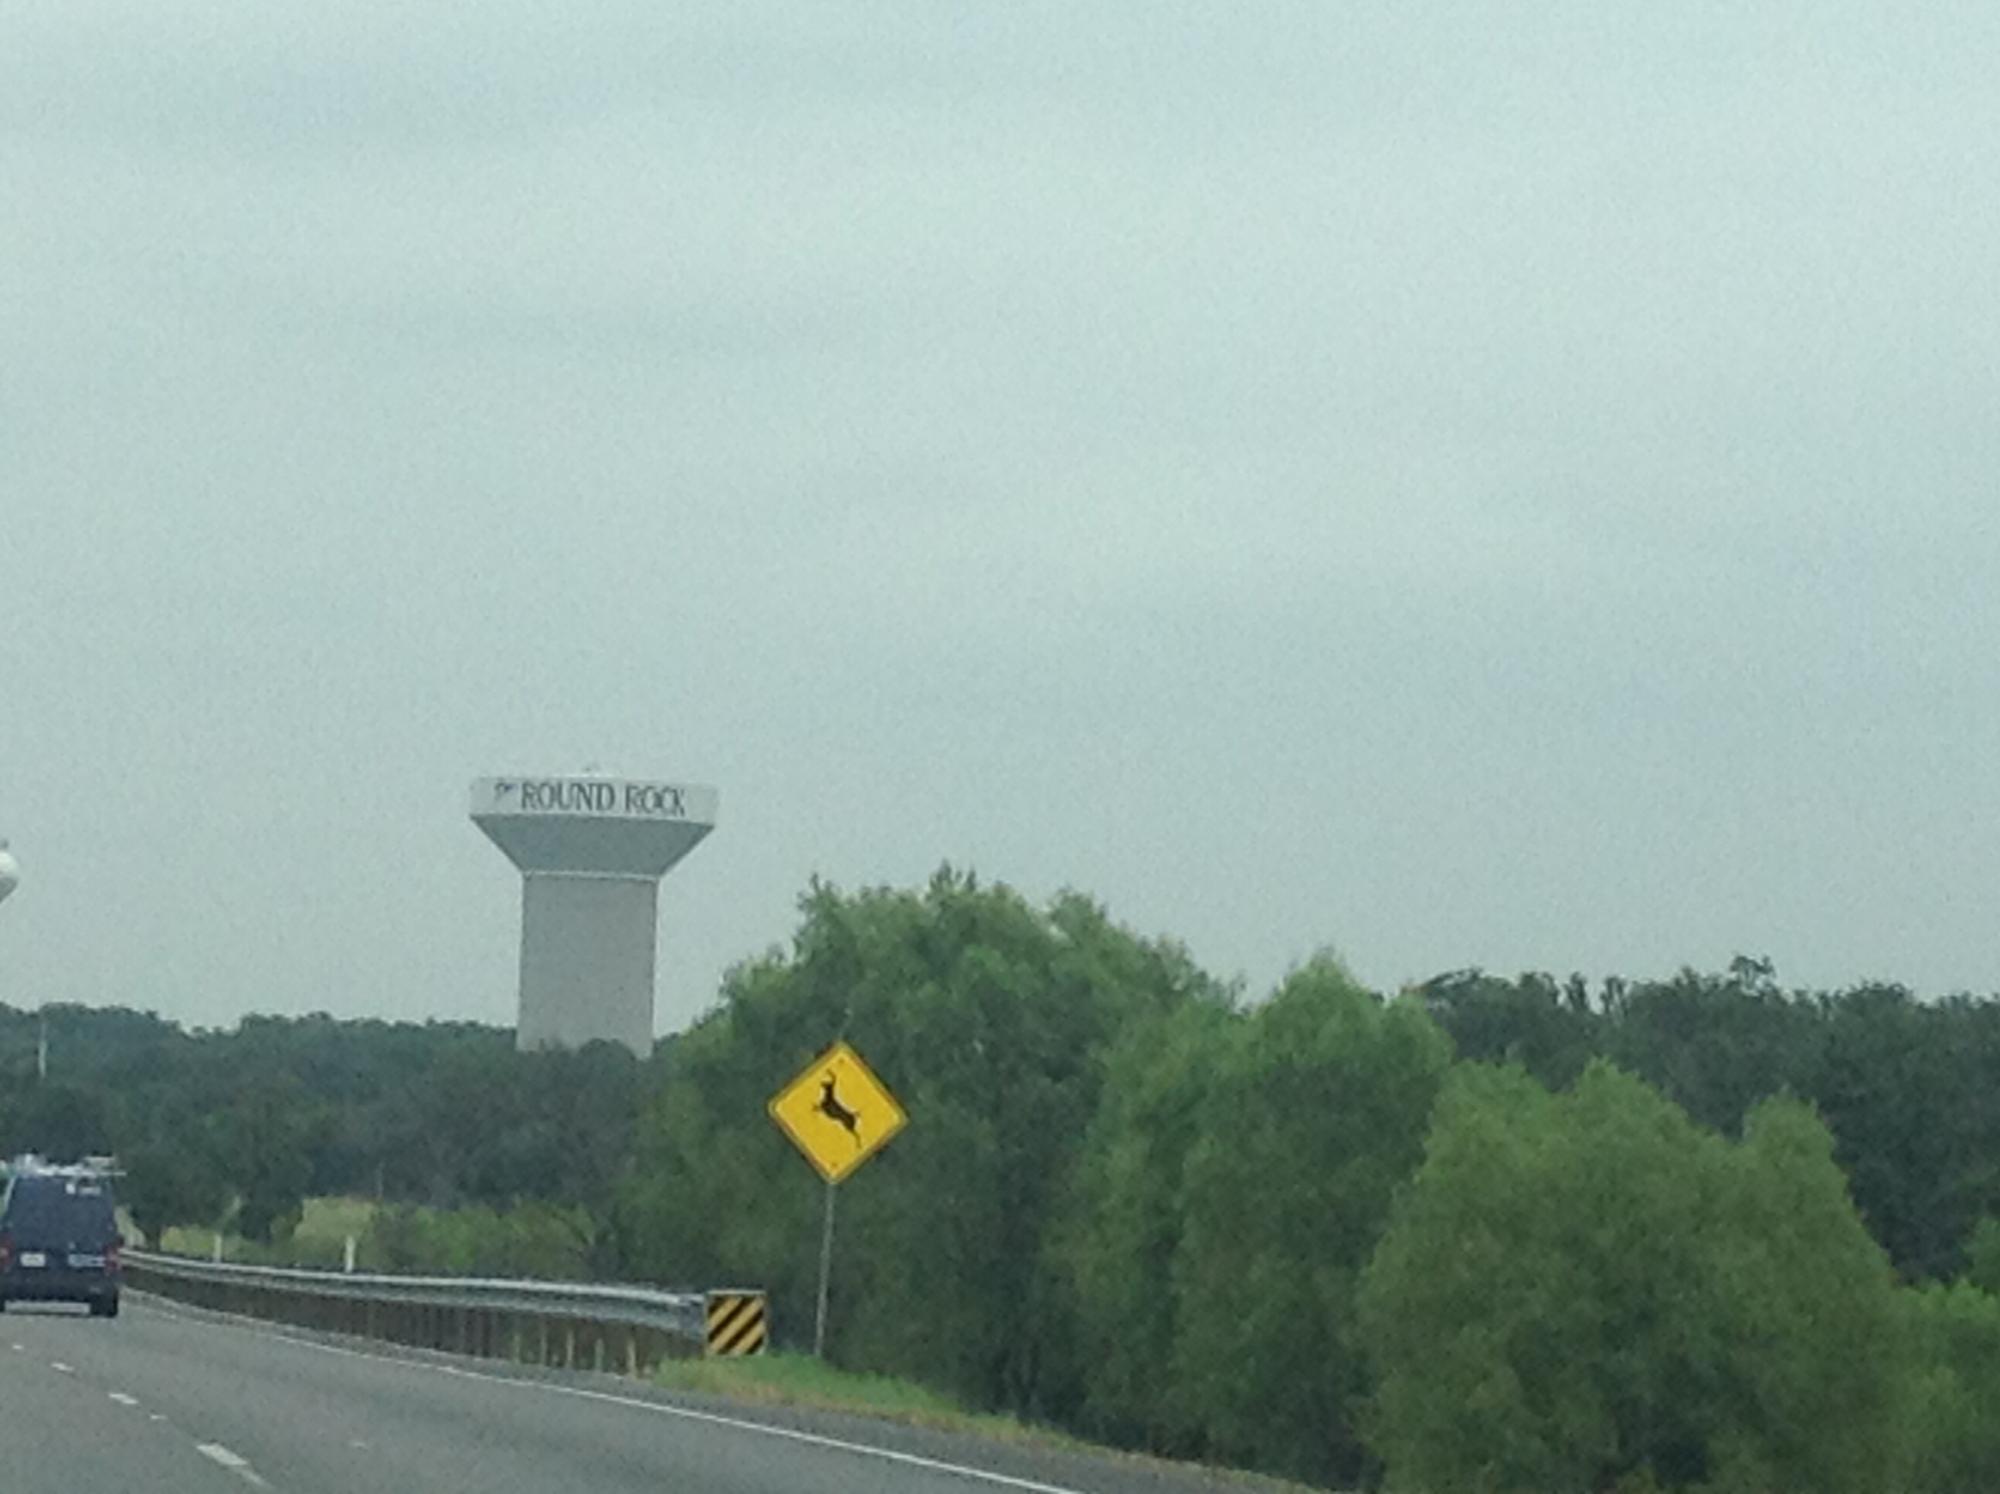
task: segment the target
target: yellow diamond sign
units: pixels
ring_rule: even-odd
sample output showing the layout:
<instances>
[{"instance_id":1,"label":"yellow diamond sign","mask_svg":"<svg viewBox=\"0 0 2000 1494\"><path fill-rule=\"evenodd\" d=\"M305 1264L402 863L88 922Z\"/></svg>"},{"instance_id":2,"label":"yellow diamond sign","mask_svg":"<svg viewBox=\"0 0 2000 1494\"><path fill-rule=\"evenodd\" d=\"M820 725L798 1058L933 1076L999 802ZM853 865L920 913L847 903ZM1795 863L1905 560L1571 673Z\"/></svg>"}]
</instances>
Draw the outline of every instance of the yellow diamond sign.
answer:
<instances>
[{"instance_id":1,"label":"yellow diamond sign","mask_svg":"<svg viewBox=\"0 0 2000 1494\"><path fill-rule=\"evenodd\" d=\"M773 1119L830 1184L842 1181L899 1131L908 1119L894 1097L851 1047L842 1041L825 1051L770 1101L768 1108Z\"/></svg>"}]
</instances>

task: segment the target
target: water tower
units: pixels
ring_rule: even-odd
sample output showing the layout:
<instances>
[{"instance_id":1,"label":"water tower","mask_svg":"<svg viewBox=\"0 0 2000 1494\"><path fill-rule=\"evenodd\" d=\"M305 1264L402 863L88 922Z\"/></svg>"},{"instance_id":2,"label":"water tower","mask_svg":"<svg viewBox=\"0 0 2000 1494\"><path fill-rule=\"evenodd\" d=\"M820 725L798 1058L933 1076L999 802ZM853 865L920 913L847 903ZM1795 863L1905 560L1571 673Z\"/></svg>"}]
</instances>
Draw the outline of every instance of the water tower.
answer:
<instances>
[{"instance_id":1,"label":"water tower","mask_svg":"<svg viewBox=\"0 0 2000 1494\"><path fill-rule=\"evenodd\" d=\"M661 878L714 828L719 796L713 787L586 775L479 779L471 787L471 818L523 873L518 1046L521 1050L578 1046L598 1038L621 1042L643 1057L652 1051L658 886Z\"/></svg>"}]
</instances>

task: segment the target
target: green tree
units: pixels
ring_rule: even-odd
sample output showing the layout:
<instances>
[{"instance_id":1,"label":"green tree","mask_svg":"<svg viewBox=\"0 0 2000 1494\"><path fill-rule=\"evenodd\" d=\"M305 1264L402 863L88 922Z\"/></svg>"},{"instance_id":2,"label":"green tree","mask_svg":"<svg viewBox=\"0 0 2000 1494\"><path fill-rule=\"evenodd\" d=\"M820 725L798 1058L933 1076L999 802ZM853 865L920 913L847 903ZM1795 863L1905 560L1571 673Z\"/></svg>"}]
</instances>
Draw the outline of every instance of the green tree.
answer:
<instances>
[{"instance_id":1,"label":"green tree","mask_svg":"<svg viewBox=\"0 0 2000 1494\"><path fill-rule=\"evenodd\" d=\"M1981 1219L1967 1244L1965 1280L1988 1294L2000 1294L2000 1220L1989 1216Z\"/></svg>"},{"instance_id":2,"label":"green tree","mask_svg":"<svg viewBox=\"0 0 2000 1494\"><path fill-rule=\"evenodd\" d=\"M127 1154L122 1160L126 1175L118 1187L118 1194L144 1238L157 1249L166 1229L178 1225L213 1224L225 1207L221 1180L211 1164L194 1152L186 1142L149 1144Z\"/></svg>"},{"instance_id":3,"label":"green tree","mask_svg":"<svg viewBox=\"0 0 2000 1494\"><path fill-rule=\"evenodd\" d=\"M1647 1080L1684 1108L1697 1122L1730 1136L1739 1134L1750 1109L1769 1096L1804 1089L1818 1056L1823 1027L1811 1005L1791 998L1778 988L1769 962L1738 956L1724 974L1707 974L1685 969L1669 980L1640 982L1624 989L1604 1039L1603 1052L1621 1067Z\"/></svg>"},{"instance_id":4,"label":"green tree","mask_svg":"<svg viewBox=\"0 0 2000 1494\"><path fill-rule=\"evenodd\" d=\"M1596 1064L1567 1095L1553 1096L1516 1070L1459 1070L1439 1106L1425 1161L1371 1263L1363 1292L1363 1330L1381 1377L1370 1425L1396 1488L1475 1494L1646 1486L1832 1494L1892 1487L1903 1446L1896 1421L1909 1358L1888 1266L1853 1211L1825 1129L1798 1103L1776 1100L1756 1110L1738 1146L1702 1128L1640 1080Z\"/></svg>"},{"instance_id":5,"label":"green tree","mask_svg":"<svg viewBox=\"0 0 2000 1494\"><path fill-rule=\"evenodd\" d=\"M1104 1051L1131 1022L1213 992L1178 949L1134 939L1085 899L1066 895L1040 911L1007 889L945 870L919 893L878 890L847 896L821 885L807 893L794 949L741 966L726 979L722 1004L671 1048L659 1096L641 1128L637 1161L618 1214L617 1235L639 1274L671 1283L757 1279L773 1291L775 1321L796 1340L811 1325L823 1186L766 1118L765 1101L832 1039L848 1037L911 1112L909 1129L840 1190L830 1352L841 1362L925 1379L976 1403L1050 1416L1063 1414L1081 1393L1070 1337L1069 1288L1048 1247L1056 1204L1098 1100Z\"/></svg>"},{"instance_id":6,"label":"green tree","mask_svg":"<svg viewBox=\"0 0 2000 1494\"><path fill-rule=\"evenodd\" d=\"M1475 969L1439 975L1410 991L1452 1039L1457 1055L1470 1061L1518 1063L1551 1088L1567 1087L1598 1052L1605 1020L1595 1011L1583 978L1575 976L1561 986L1547 974L1524 974L1512 982Z\"/></svg>"},{"instance_id":7,"label":"green tree","mask_svg":"<svg viewBox=\"0 0 2000 1494\"><path fill-rule=\"evenodd\" d=\"M1083 1424L1098 1435L1168 1454L1192 1455L1201 1451L1203 1428L1178 1383L1175 1364L1177 1321L1174 1268L1184 1230L1184 1180L1188 1156L1213 1123L1218 1075L1245 1019L1221 1002L1194 1002L1132 1028L1108 1055L1103 1099L1084 1139L1055 1248L1056 1259L1071 1286L1077 1357L1090 1368L1078 1413Z\"/></svg>"},{"instance_id":8,"label":"green tree","mask_svg":"<svg viewBox=\"0 0 2000 1494\"><path fill-rule=\"evenodd\" d=\"M313 1139L322 1122L296 1084L260 1086L239 1097L234 1105L219 1116L213 1130L220 1170L237 1192L236 1229L248 1239L266 1245L287 1232L300 1213L313 1169Z\"/></svg>"},{"instance_id":9,"label":"green tree","mask_svg":"<svg viewBox=\"0 0 2000 1494\"><path fill-rule=\"evenodd\" d=\"M19 1088L7 1110L8 1135L0 1138L0 1158L30 1151L53 1161L66 1162L113 1151L112 1099L105 1091L82 1080L30 1081Z\"/></svg>"},{"instance_id":10,"label":"green tree","mask_svg":"<svg viewBox=\"0 0 2000 1494\"><path fill-rule=\"evenodd\" d=\"M1430 1111L1449 1061L1449 1040L1413 1002L1385 1005L1328 958L1295 972L1222 1051L1201 1112L1202 1133L1186 1163L1184 1234L1173 1268L1177 1329L1173 1363L1177 1384L1212 1456L1314 1479L1353 1482L1368 1471L1354 1415L1369 1385L1362 1350L1355 1336L1356 1287L1396 1192L1418 1165Z\"/></svg>"},{"instance_id":11,"label":"green tree","mask_svg":"<svg viewBox=\"0 0 2000 1494\"><path fill-rule=\"evenodd\" d=\"M1824 1035L1818 1066L1801 1087L1831 1125L1862 1216L1908 1279L1949 1278L1961 1270L1963 1244L1981 1215L2000 1210L2000 1103L1993 1077L2000 1060L1991 1004L1923 1003L1902 986L1864 985L1822 1000Z\"/></svg>"},{"instance_id":12,"label":"green tree","mask_svg":"<svg viewBox=\"0 0 2000 1494\"><path fill-rule=\"evenodd\" d=\"M1988 1494L2000 1486L2000 1298L1968 1284L1929 1287L1904 1293L1918 1345L1919 1367L1908 1402L1908 1419L1913 1447L1911 1488L1925 1494Z\"/></svg>"}]
</instances>

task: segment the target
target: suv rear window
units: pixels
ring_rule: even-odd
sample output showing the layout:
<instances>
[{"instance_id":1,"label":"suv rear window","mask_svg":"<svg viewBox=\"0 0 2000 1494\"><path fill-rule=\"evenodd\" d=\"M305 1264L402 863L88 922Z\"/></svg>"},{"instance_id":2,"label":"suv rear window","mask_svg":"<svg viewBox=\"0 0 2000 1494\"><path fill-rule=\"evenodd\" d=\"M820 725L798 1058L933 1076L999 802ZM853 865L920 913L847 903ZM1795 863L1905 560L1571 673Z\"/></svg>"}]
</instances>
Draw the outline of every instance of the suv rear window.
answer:
<instances>
[{"instance_id":1,"label":"suv rear window","mask_svg":"<svg viewBox=\"0 0 2000 1494\"><path fill-rule=\"evenodd\" d=\"M108 1189L101 1183L77 1179L23 1177L15 1180L9 1192L0 1224L24 1237L60 1234L77 1243L108 1242L116 1232L112 1200Z\"/></svg>"}]
</instances>

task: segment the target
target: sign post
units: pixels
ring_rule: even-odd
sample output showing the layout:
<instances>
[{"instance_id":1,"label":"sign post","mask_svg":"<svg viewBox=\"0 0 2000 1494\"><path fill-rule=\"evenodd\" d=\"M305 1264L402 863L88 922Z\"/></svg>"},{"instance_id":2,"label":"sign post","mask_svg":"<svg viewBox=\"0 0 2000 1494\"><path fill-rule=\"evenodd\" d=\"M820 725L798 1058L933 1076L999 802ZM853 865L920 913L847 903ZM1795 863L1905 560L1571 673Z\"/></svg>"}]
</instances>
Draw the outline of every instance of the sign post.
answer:
<instances>
[{"instance_id":1,"label":"sign post","mask_svg":"<svg viewBox=\"0 0 2000 1494\"><path fill-rule=\"evenodd\" d=\"M814 1336L814 1356L823 1360L828 1302L837 1192L837 1185L830 1182L826 1184Z\"/></svg>"},{"instance_id":2,"label":"sign post","mask_svg":"<svg viewBox=\"0 0 2000 1494\"><path fill-rule=\"evenodd\" d=\"M826 1181L814 1343L815 1357L824 1357L837 1187L907 1124L907 1116L893 1095L844 1040L821 1053L768 1103L769 1114Z\"/></svg>"}]
</instances>

